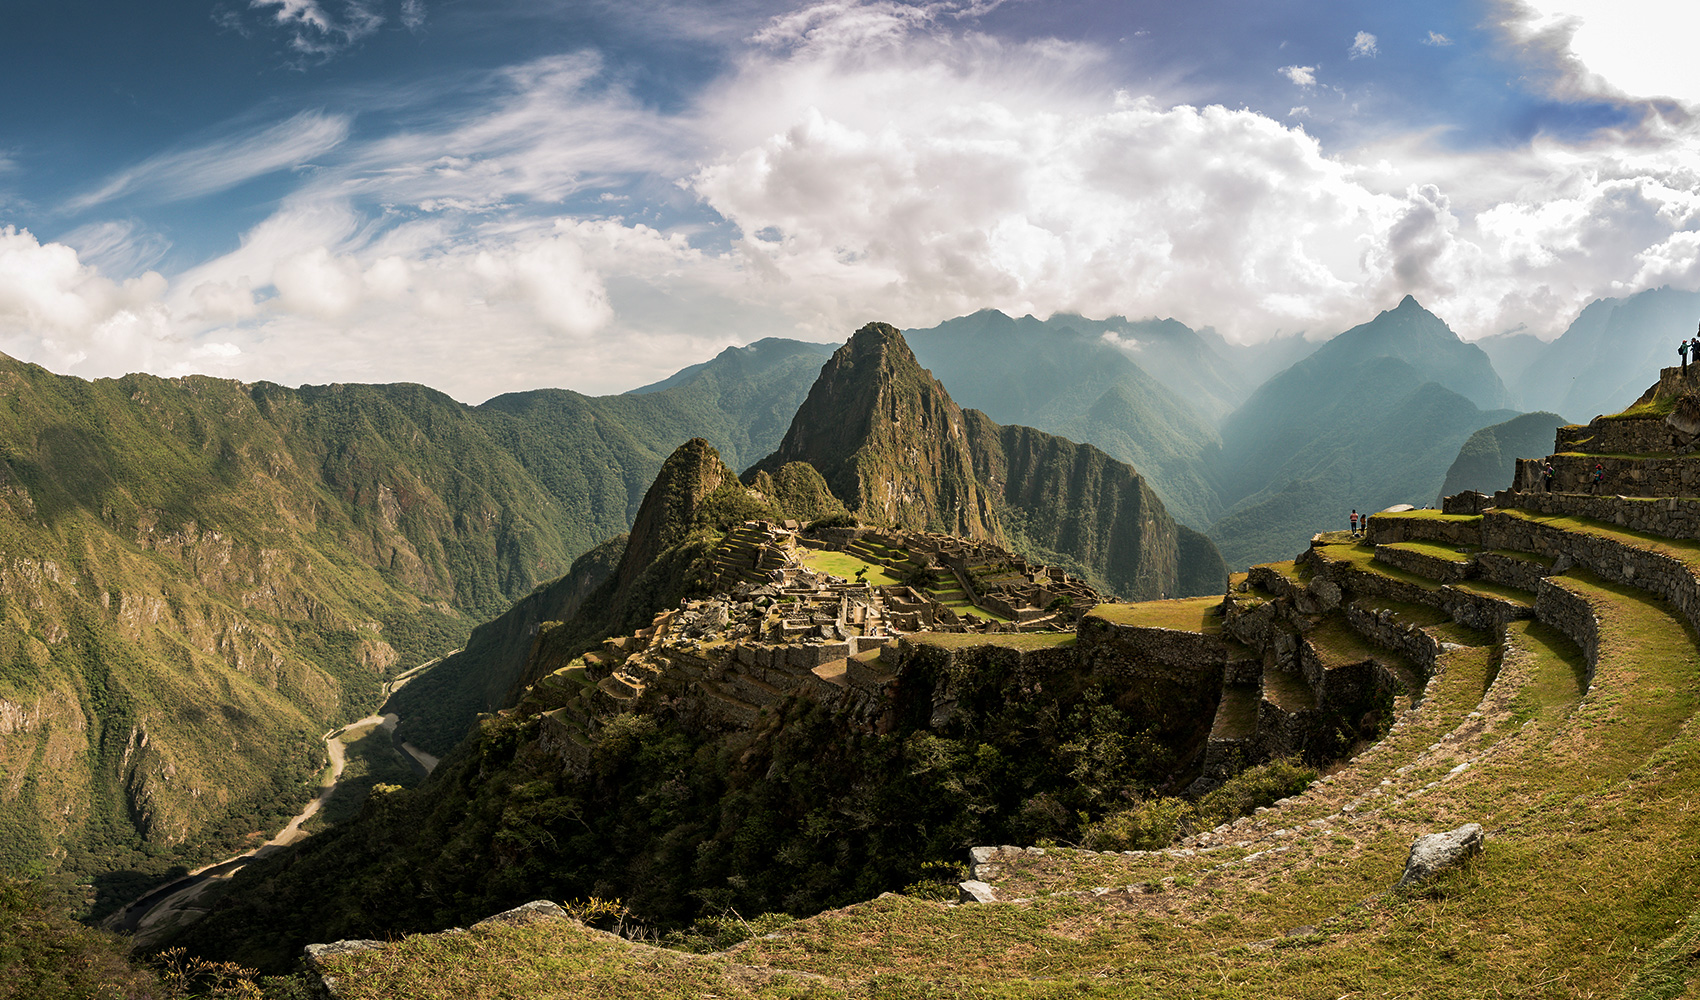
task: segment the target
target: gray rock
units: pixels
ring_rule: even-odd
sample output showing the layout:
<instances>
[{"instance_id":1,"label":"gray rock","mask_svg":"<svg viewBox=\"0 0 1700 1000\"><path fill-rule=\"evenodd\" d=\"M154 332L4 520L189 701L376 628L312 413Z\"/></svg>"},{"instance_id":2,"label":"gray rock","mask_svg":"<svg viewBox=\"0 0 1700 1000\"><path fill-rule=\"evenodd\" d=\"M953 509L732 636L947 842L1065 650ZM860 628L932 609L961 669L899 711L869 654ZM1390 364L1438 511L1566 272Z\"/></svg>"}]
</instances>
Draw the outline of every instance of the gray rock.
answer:
<instances>
[{"instance_id":1,"label":"gray rock","mask_svg":"<svg viewBox=\"0 0 1700 1000\"><path fill-rule=\"evenodd\" d=\"M999 852L998 847L980 846L970 848L970 855L971 863L977 865L992 861Z\"/></svg>"},{"instance_id":2,"label":"gray rock","mask_svg":"<svg viewBox=\"0 0 1700 1000\"><path fill-rule=\"evenodd\" d=\"M1424 882L1440 872L1459 864L1481 852L1485 839L1484 831L1479 824L1469 823L1450 831L1420 836L1414 841L1403 875L1395 888L1403 888Z\"/></svg>"},{"instance_id":3,"label":"gray rock","mask_svg":"<svg viewBox=\"0 0 1700 1000\"><path fill-rule=\"evenodd\" d=\"M994 890L989 884L979 881L970 880L959 883L960 902L967 903L990 903L996 901Z\"/></svg>"},{"instance_id":4,"label":"gray rock","mask_svg":"<svg viewBox=\"0 0 1700 1000\"><path fill-rule=\"evenodd\" d=\"M326 959L348 954L385 947L385 942L371 939L342 940L327 944L307 944L304 949L307 964L316 971L322 971L321 962Z\"/></svg>"},{"instance_id":5,"label":"gray rock","mask_svg":"<svg viewBox=\"0 0 1700 1000\"><path fill-rule=\"evenodd\" d=\"M472 925L475 928L485 925L527 923L540 919L557 919L567 917L566 911L560 905L548 900L536 900L486 918Z\"/></svg>"}]
</instances>

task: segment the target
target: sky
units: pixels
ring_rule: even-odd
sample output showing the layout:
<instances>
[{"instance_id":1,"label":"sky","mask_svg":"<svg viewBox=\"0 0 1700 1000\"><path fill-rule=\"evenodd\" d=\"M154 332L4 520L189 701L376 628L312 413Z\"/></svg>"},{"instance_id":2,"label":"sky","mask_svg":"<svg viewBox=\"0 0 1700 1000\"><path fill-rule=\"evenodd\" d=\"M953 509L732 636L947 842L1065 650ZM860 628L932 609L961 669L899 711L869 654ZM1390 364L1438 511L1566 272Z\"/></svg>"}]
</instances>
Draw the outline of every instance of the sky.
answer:
<instances>
[{"instance_id":1,"label":"sky","mask_svg":"<svg viewBox=\"0 0 1700 1000\"><path fill-rule=\"evenodd\" d=\"M976 311L1172 318L1246 344L1277 335L1333 336L1412 294L1468 340L1514 331L1552 339L1591 301L1664 285L1700 290L1700 76L1681 47L1700 35L1700 5L1628 0L1450 0L1417 4L1332 0L825 0L158 0L8 0L0 118L0 351L59 372L97 378L136 371L299 383L420 381L467 402L540 386L618 393L763 336L835 342L872 319L916 329Z\"/></svg>"}]
</instances>

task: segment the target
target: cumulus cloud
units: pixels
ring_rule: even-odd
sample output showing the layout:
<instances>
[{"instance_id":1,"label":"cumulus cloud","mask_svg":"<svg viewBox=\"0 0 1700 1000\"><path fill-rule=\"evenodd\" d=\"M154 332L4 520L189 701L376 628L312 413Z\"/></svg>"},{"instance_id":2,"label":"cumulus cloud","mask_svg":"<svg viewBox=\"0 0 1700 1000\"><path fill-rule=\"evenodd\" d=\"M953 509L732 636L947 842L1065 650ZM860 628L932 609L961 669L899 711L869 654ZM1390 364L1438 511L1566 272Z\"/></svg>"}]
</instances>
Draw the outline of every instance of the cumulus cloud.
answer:
<instances>
[{"instance_id":1,"label":"cumulus cloud","mask_svg":"<svg viewBox=\"0 0 1700 1000\"><path fill-rule=\"evenodd\" d=\"M196 147L159 154L106 180L101 186L71 200L67 206L72 211L82 211L127 195L166 202L223 191L261 175L296 167L341 145L350 133L348 117L317 112L302 112L284 121L258 128L250 128Z\"/></svg>"},{"instance_id":2,"label":"cumulus cloud","mask_svg":"<svg viewBox=\"0 0 1700 1000\"><path fill-rule=\"evenodd\" d=\"M1349 59L1356 59L1376 56L1379 52L1377 37L1373 34L1363 31L1358 31L1349 49L1348 55Z\"/></svg>"},{"instance_id":3,"label":"cumulus cloud","mask_svg":"<svg viewBox=\"0 0 1700 1000\"><path fill-rule=\"evenodd\" d=\"M80 260L75 250L63 244L39 242L29 231L7 226L0 229L0 349L11 355L62 371L113 374L116 366L135 368L174 363L177 353L167 315L160 303L168 285L161 275L150 271L124 282L114 282Z\"/></svg>"},{"instance_id":4,"label":"cumulus cloud","mask_svg":"<svg viewBox=\"0 0 1700 1000\"><path fill-rule=\"evenodd\" d=\"M116 176L83 201L176 197L175 168L214 185L315 159L288 196L232 250L173 276L113 280L151 265L147 231L124 222L94 222L52 244L9 229L0 245L0 331L5 350L85 375L146 366L292 381L416 379L470 400L545 383L604 393L644 383L735 342L776 334L835 341L870 318L916 327L989 306L1011 312L1170 315L1243 341L1301 328L1319 336L1351 326L1410 292L1470 337L1525 323L1533 333L1556 334L1589 299L1668 282L1700 287L1700 140L1689 121L1673 116L1634 135L1461 154L1432 136L1397 136L1349 154L1330 150L1302 128L1247 109L1173 105L1108 87L1099 47L1044 39L1013 43L979 34L958 17L972 5L836 1L784 13L755 35L734 68L691 104L665 112L636 99L593 53L547 57L456 84L479 100L444 107L441 90L392 95L389 131L358 136L322 112L154 158ZM1280 70L1295 86L1316 86L1314 65ZM269 159L261 134L293 148Z\"/></svg>"},{"instance_id":5,"label":"cumulus cloud","mask_svg":"<svg viewBox=\"0 0 1700 1000\"><path fill-rule=\"evenodd\" d=\"M1692 40L1700 31L1700 9L1691 4L1671 4L1653 0L1500 0L1495 4L1497 27L1537 80L1561 99L1673 99L1692 108L1700 103L1700 75L1692 72Z\"/></svg>"}]
</instances>

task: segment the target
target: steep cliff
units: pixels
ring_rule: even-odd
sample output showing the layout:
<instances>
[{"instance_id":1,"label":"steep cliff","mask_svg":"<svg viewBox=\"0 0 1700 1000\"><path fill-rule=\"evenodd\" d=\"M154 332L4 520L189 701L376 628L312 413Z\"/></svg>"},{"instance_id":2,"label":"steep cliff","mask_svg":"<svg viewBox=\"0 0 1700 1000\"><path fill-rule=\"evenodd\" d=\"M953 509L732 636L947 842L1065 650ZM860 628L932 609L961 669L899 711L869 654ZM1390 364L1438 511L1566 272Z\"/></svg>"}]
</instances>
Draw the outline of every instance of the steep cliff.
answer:
<instances>
[{"instance_id":1,"label":"steep cliff","mask_svg":"<svg viewBox=\"0 0 1700 1000\"><path fill-rule=\"evenodd\" d=\"M963 413L932 375L920 367L898 330L884 323L871 323L857 331L826 363L777 450L751 468L748 475L776 472L787 463L801 461L815 466L834 495L865 520L917 530L935 530L971 538L996 537L996 521L975 480L973 459L967 444Z\"/></svg>"},{"instance_id":2,"label":"steep cliff","mask_svg":"<svg viewBox=\"0 0 1700 1000\"><path fill-rule=\"evenodd\" d=\"M1069 566L1114 592L1137 598L1213 593L1225 583L1226 568L1210 541L1174 522L1140 474L1095 448L1026 427L1000 426L978 411L961 409L917 361L896 329L876 322L860 329L826 364L777 451L745 473L751 483L789 463L805 462L818 469L826 484L853 514L867 522L917 530L934 530L998 542L1050 563Z\"/></svg>"}]
</instances>

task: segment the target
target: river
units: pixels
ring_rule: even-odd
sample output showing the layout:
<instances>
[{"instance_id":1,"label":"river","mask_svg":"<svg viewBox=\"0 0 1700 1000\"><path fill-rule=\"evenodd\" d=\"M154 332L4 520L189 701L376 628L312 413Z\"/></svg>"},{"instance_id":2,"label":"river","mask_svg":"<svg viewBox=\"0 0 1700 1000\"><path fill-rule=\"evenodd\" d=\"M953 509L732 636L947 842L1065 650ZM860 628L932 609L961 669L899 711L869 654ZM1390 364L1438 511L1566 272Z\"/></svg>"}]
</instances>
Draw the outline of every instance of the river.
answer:
<instances>
[{"instance_id":1,"label":"river","mask_svg":"<svg viewBox=\"0 0 1700 1000\"><path fill-rule=\"evenodd\" d=\"M318 794L278 833L257 848L205 865L180 878L156 887L101 922L105 929L132 934L135 949L155 946L167 932L198 920L209 908L201 899L208 891L256 859L274 853L311 835L303 827L335 793L346 763L346 744L369 734L373 727L383 728L419 776L428 776L440 760L407 742L395 740L394 732L400 717L395 712L371 715L324 734L330 765L321 777ZM409 670L384 684L384 702L409 681L439 661L434 660Z\"/></svg>"}]
</instances>

